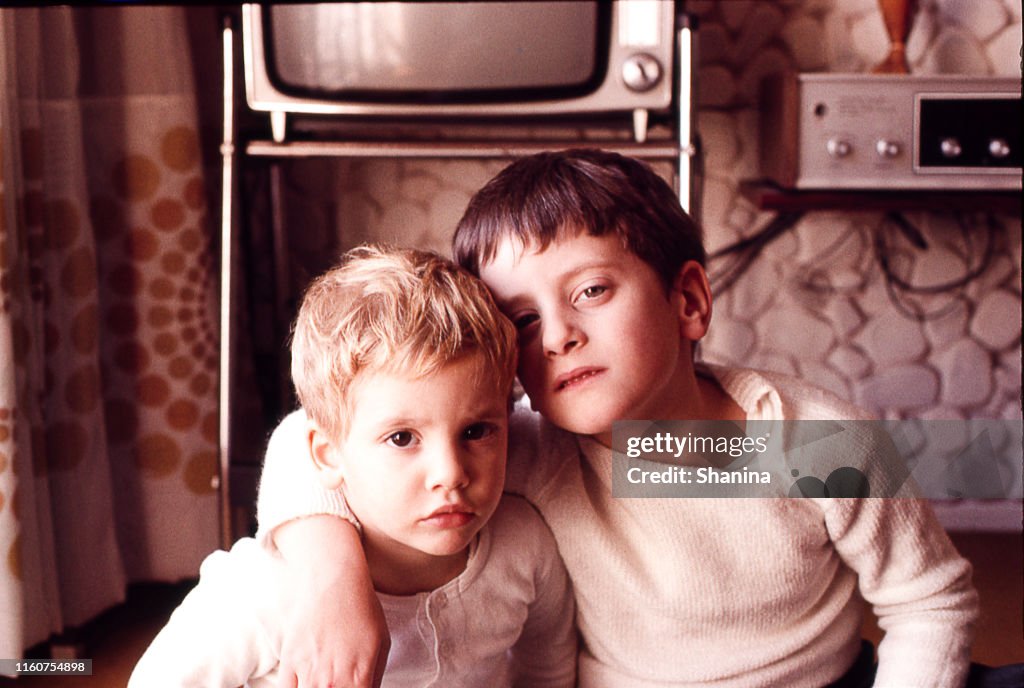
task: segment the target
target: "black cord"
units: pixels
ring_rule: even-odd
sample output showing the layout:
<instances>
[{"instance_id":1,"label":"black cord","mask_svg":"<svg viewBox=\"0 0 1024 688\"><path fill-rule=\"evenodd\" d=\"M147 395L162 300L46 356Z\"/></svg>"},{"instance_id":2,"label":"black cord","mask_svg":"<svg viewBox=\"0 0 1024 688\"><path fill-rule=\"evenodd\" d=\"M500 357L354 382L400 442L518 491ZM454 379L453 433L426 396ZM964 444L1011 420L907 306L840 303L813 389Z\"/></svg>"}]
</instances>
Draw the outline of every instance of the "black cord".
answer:
<instances>
[{"instance_id":1,"label":"black cord","mask_svg":"<svg viewBox=\"0 0 1024 688\"><path fill-rule=\"evenodd\" d=\"M934 311L924 312L919 305L905 303L903 294L937 295L961 289L982 275L990 266L995 253L996 229L994 217L988 213L986 225L986 243L979 263L957 278L933 285L915 285L897 274L889 258L890 247L884 227L874 231L873 251L875 260L881 269L888 298L902 314L911 319L921 321L942 318L958 306L955 302ZM717 295L726 292L737 282L768 244L792 228L802 216L802 212L780 213L758 232L738 240L710 254L708 258L709 262L735 254L735 259L710 278ZM899 213L890 213L885 216L907 241L917 248L927 250L928 244L919 230ZM975 252L972 229L967 226L962 215L956 214L958 224L968 250L967 265L971 264ZM842 291L828 285L805 282L804 286L820 293Z\"/></svg>"},{"instance_id":2,"label":"black cord","mask_svg":"<svg viewBox=\"0 0 1024 688\"><path fill-rule=\"evenodd\" d=\"M876 232L874 244L875 257L880 266L887 281L900 290L912 293L927 294L937 294L951 291L963 287L981 275L989 266L994 253L995 245L995 230L993 218L988 215L987 230L986 234L987 240L985 249L979 264L958 278L933 285L915 285L900 277L894 272L888 258L888 245L885 239L885 232ZM962 231L968 232L959 214L958 219ZM972 243L968 237L967 244ZM968 255L968 265L971 259Z\"/></svg>"},{"instance_id":3,"label":"black cord","mask_svg":"<svg viewBox=\"0 0 1024 688\"><path fill-rule=\"evenodd\" d=\"M905 302L904 297L892 283L886 280L884 284L888 298L894 307L906 318L913 321L922 322L939 319L956 310L959 303L955 300L934 311L924 311L920 305L912 302Z\"/></svg>"},{"instance_id":4,"label":"black cord","mask_svg":"<svg viewBox=\"0 0 1024 688\"><path fill-rule=\"evenodd\" d=\"M731 288L746 271L767 245L792 228L803 215L803 212L786 212L777 214L764 228L749 236L741 239L709 255L708 262L736 253L738 257L721 271L711 277L715 293L721 294Z\"/></svg>"},{"instance_id":5,"label":"black cord","mask_svg":"<svg viewBox=\"0 0 1024 688\"><path fill-rule=\"evenodd\" d=\"M927 312L918 304L905 302L906 294L934 295L960 290L984 273L990 265L995 252L996 236L996 225L992 215L986 215L986 244L980 261L974 268L970 268L958 278L933 285L914 285L896 274L889 260L889 247L886 241L884 232L876 232L874 243L875 258L881 269L885 282L886 292L891 302L904 316L917 321L935 320L948 314L958 307L958 302L954 301L939 309ZM958 214L957 219L960 230L968 249L967 264L970 265L974 250L973 233L966 225L962 216Z\"/></svg>"}]
</instances>

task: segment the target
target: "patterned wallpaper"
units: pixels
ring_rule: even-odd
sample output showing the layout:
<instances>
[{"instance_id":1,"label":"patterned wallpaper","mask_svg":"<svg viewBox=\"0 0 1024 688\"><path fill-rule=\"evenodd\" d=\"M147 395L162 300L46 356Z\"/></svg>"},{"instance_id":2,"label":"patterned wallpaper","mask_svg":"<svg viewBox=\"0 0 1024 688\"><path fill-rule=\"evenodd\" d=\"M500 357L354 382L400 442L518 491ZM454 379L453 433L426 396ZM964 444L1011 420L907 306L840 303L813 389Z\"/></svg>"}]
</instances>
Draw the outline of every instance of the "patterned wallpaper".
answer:
<instances>
[{"instance_id":1,"label":"patterned wallpaper","mask_svg":"<svg viewBox=\"0 0 1024 688\"><path fill-rule=\"evenodd\" d=\"M798 375L889 418L1021 418L1021 226L1019 217L917 212L906 216L924 235L928 249L916 249L887 227L881 212L820 212L807 214L795 228L768 246L736 285L716 299L714 321L701 350L705 360L765 368ZM866 72L887 53L888 41L876 0L779 0L774 2L693 0L686 7L699 17L698 126L707 156L702 215L711 251L754 231L770 218L738 194L739 180L757 176L758 141L757 88L764 75L785 71ZM299 285L340 250L364 241L395 241L448 251L450 234L471 193L505 164L501 162L381 160L288 163L285 167L285 193L290 225L305 229L290 236L294 252L293 280ZM908 56L913 72L1020 75L1021 6L1018 0L923 0L908 42ZM887 285L875 255L876 236L885 238L893 272L912 285L931 285L948 281L978 266L989 249L993 257L979 277L962 288L939 294L906 293Z\"/></svg>"},{"instance_id":2,"label":"patterned wallpaper","mask_svg":"<svg viewBox=\"0 0 1024 688\"><path fill-rule=\"evenodd\" d=\"M716 299L717 314L702 351L707 360L765 368L798 375L891 419L1021 418L1021 226L1020 217L918 212L905 214L929 244L925 251L913 246L891 228L881 213L819 213L808 213L793 231L771 244L732 290ZM824 0L803 2L692 2L687 6L702 18L699 82L699 128L708 156L704 201L704 221L711 250L736 240L768 220L737 193L738 180L756 176L759 132L755 107L756 85L763 75L784 70L864 73L885 56L889 42L874 0ZM908 60L914 73L1020 76L1021 4L1013 0L924 0L908 41ZM963 287L938 294L911 293L890 286L875 254L881 239L893 273L915 287L946 283L984 264L987 251L993 256L979 277ZM1020 523L1019 511L958 516L949 503L944 520Z\"/></svg>"}]
</instances>

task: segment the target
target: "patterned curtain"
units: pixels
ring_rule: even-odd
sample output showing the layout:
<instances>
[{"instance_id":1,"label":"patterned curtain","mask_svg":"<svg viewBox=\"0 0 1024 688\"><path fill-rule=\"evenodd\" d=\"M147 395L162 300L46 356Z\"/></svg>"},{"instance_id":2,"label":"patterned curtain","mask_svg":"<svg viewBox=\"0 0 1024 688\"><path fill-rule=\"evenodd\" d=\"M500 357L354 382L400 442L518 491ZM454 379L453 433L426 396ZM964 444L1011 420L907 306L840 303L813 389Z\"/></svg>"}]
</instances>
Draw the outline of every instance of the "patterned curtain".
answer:
<instances>
[{"instance_id":1,"label":"patterned curtain","mask_svg":"<svg viewBox=\"0 0 1024 688\"><path fill-rule=\"evenodd\" d=\"M168 7L92 8L47 7L0 10L0 422L0 657L21 657L23 649L89 619L123 598L126 581L175 580L196 574L200 560L217 546L218 519L215 489L217 426L215 286L206 195L198 138L197 110L183 8Z\"/></svg>"}]
</instances>

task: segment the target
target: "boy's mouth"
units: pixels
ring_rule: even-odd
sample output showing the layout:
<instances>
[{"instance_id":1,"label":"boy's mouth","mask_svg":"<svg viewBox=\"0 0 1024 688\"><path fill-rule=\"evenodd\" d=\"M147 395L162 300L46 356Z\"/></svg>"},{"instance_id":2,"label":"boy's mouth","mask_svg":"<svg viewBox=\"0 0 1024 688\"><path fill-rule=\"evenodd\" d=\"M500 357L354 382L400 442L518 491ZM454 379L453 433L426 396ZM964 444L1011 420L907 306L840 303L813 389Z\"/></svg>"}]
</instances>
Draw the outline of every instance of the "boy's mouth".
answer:
<instances>
[{"instance_id":1,"label":"boy's mouth","mask_svg":"<svg viewBox=\"0 0 1024 688\"><path fill-rule=\"evenodd\" d=\"M559 392L572 387L584 382L604 372L601 368L588 367L584 368L578 368L556 378L554 385L554 391Z\"/></svg>"},{"instance_id":2,"label":"boy's mouth","mask_svg":"<svg viewBox=\"0 0 1024 688\"><path fill-rule=\"evenodd\" d=\"M425 523L444 528L459 527L472 521L475 515L471 508L468 505L458 504L442 506L423 519Z\"/></svg>"}]
</instances>

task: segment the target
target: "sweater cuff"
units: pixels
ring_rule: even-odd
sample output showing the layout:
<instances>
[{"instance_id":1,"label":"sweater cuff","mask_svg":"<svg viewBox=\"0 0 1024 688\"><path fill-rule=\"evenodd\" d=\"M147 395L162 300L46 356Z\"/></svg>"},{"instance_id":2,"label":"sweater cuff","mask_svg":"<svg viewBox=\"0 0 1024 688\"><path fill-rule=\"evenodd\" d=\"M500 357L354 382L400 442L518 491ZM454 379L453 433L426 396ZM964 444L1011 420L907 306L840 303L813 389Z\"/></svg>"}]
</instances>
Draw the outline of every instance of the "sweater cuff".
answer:
<instances>
[{"instance_id":1,"label":"sweater cuff","mask_svg":"<svg viewBox=\"0 0 1024 688\"><path fill-rule=\"evenodd\" d=\"M277 550L273 540L274 531L282 524L300 518L318 515L330 515L345 518L360 531L360 525L350 510L341 490L326 489L322 484L314 462L309 452L308 439L309 425L303 410L294 412L281 421L269 440L260 483L257 511L258 528L256 538L260 545L273 552Z\"/></svg>"},{"instance_id":2,"label":"sweater cuff","mask_svg":"<svg viewBox=\"0 0 1024 688\"><path fill-rule=\"evenodd\" d=\"M279 508L275 509L265 508L258 511L258 529L254 537L262 547L277 554L277 548L274 539L274 533L278 527L288 522L304 518L323 515L339 517L349 521L361 534L361 525L349 508L341 491L330 491L314 489L309 491L305 499L290 505L276 505L277 507L288 506L299 508Z\"/></svg>"}]
</instances>

